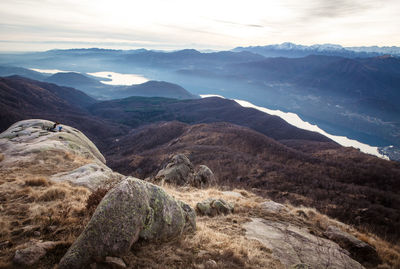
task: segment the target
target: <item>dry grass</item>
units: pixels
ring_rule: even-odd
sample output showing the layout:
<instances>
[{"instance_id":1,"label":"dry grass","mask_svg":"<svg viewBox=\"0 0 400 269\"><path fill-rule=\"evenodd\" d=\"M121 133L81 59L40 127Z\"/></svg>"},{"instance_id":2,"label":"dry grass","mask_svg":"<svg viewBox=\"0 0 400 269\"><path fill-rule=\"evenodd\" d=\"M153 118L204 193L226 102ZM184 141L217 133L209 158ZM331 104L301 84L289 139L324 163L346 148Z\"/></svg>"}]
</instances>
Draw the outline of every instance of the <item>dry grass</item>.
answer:
<instances>
[{"instance_id":1,"label":"dry grass","mask_svg":"<svg viewBox=\"0 0 400 269\"><path fill-rule=\"evenodd\" d=\"M50 183L46 178L42 177L37 177L39 178L34 178L25 180L25 185L28 186L38 187L41 186L46 186L50 185Z\"/></svg>"},{"instance_id":2,"label":"dry grass","mask_svg":"<svg viewBox=\"0 0 400 269\"><path fill-rule=\"evenodd\" d=\"M0 153L0 162L4 160L5 156L4 158L4 154Z\"/></svg>"},{"instance_id":3,"label":"dry grass","mask_svg":"<svg viewBox=\"0 0 400 269\"><path fill-rule=\"evenodd\" d=\"M164 189L176 198L185 202L194 207L199 202L211 197L216 198L221 198L228 202L235 204L234 214L222 215L211 218L206 216L197 218L197 233L185 235L170 242L162 243L158 242L152 243L141 241L135 243L130 252L122 257L131 268L206 268L207 260L214 260L219 268L285 268L280 262L273 258L271 251L257 241L246 239L242 224L248 222L250 218L255 217L288 222L308 228L316 235L321 235L328 226L334 225L373 245L377 250L384 263L378 268L400 268L400 249L373 235L363 232L359 232L352 228L328 217L311 208L288 206L289 210L281 214L267 213L258 205L266 199L244 190L232 190L243 195L239 197L233 195L225 194L217 188L199 189L188 187L176 187L164 185ZM28 180L26 176L31 174L27 166L12 169L14 173L0 169L0 179L5 175L6 179L0 186L0 242L10 241L13 245L6 249L0 249L0 267L10 263L17 246L27 242L32 238L44 240L58 240L66 242L47 255L34 268L51 268L56 264L83 229L90 217L91 207L87 208L88 204L94 205L98 203L103 194L99 192L97 199L92 198L93 202L89 201L90 192L86 188L72 186L66 183L48 182L48 169L37 165L34 167L40 170ZM33 236L32 230L41 231L39 236ZM8 177L12 174L12 181Z\"/></svg>"},{"instance_id":4,"label":"dry grass","mask_svg":"<svg viewBox=\"0 0 400 269\"><path fill-rule=\"evenodd\" d=\"M38 153L38 157L31 161L20 162L12 167L0 167L0 243L8 240L11 244L0 249L0 263L1 267L9 265L17 247L33 239L48 240L53 241L58 240L67 242L63 246L68 246L78 236L89 219L86 213L85 202L90 193L86 188L73 186L63 183L49 182L48 177L54 174L74 169L89 162L81 157L56 151L48 153ZM40 262L35 268L50 268L49 259L53 260L53 264L57 262L69 247L64 247L63 252L59 249Z\"/></svg>"},{"instance_id":5,"label":"dry grass","mask_svg":"<svg viewBox=\"0 0 400 269\"><path fill-rule=\"evenodd\" d=\"M67 188L53 187L44 192L43 194L39 196L38 200L41 201L45 201L47 202L61 199L65 198L65 197L67 193Z\"/></svg>"},{"instance_id":6,"label":"dry grass","mask_svg":"<svg viewBox=\"0 0 400 269\"><path fill-rule=\"evenodd\" d=\"M160 244L155 244L144 242L139 242L134 245L131 252L122 258L133 268L206 268L206 262L211 259L217 263L218 268L285 268L281 263L273 258L271 252L260 243L254 240L246 240L245 233L241 225L250 220L249 217L254 213L252 209L256 207L263 199L253 194L243 190L235 190L236 192L241 193L244 197L237 197L223 194L218 188L198 189L190 187L184 187L178 188L168 185L164 185L165 190L176 198L185 202L195 208L196 203L211 197L218 198L222 198L227 201L235 204L235 213L213 217L197 217L197 230L195 234L186 235L172 242Z\"/></svg>"},{"instance_id":7,"label":"dry grass","mask_svg":"<svg viewBox=\"0 0 400 269\"><path fill-rule=\"evenodd\" d=\"M383 263L378 266L378 268L384 269L396 269L400 268L400 245L395 245L383 239L372 233L367 230L360 231L348 225L342 223L318 212L316 209L304 207L291 207L291 213L299 216L304 219L305 223L307 223L313 227L317 234L322 232L326 230L328 226L335 226L348 233L369 244L375 248L380 258L382 259Z\"/></svg>"}]
</instances>

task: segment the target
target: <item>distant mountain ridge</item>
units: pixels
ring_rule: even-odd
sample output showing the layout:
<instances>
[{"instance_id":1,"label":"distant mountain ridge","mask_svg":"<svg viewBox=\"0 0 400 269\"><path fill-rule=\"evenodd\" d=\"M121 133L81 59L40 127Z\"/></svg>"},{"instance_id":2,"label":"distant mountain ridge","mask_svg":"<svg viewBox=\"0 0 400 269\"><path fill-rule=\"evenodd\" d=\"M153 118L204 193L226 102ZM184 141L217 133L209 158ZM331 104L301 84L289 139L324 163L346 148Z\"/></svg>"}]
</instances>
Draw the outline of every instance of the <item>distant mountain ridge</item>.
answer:
<instances>
[{"instance_id":1,"label":"distant mountain ridge","mask_svg":"<svg viewBox=\"0 0 400 269\"><path fill-rule=\"evenodd\" d=\"M195 99L200 97L191 93L179 85L164 81L150 81L140 84L135 84L130 86L110 85L99 82L104 79L102 79L91 76L84 73L72 72L60 72L50 75L46 75L43 73L20 67L6 66L0 66L0 77L2 76L6 77L15 75L24 77L35 80L56 84L60 86L72 87L73 88L78 89L95 98L105 100L109 99L124 98L132 96L162 97L180 99Z\"/></svg>"},{"instance_id":2,"label":"distant mountain ridge","mask_svg":"<svg viewBox=\"0 0 400 269\"><path fill-rule=\"evenodd\" d=\"M289 42L284 42L286 43L261 46L237 47L232 50L237 52L246 51L260 54L266 57L286 57L293 58L302 57L313 54L318 55L337 56L353 58L362 57L373 57L387 54L400 57L400 47L393 46L389 47L389 46L380 47L376 46L346 47L336 44L317 44L309 46L301 45Z\"/></svg>"}]
</instances>

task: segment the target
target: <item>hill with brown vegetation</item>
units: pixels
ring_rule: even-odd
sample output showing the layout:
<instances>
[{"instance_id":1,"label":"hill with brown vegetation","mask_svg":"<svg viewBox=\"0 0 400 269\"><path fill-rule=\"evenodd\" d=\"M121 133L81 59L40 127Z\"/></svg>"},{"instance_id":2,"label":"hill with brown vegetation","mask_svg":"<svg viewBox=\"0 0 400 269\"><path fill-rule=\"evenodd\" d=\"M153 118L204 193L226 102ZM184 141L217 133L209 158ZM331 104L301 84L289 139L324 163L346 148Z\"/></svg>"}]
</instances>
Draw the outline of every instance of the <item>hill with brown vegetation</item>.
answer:
<instances>
[{"instance_id":1,"label":"hill with brown vegetation","mask_svg":"<svg viewBox=\"0 0 400 269\"><path fill-rule=\"evenodd\" d=\"M331 219L313 209L275 203L248 190L238 189L225 190L220 186L200 189L189 186L176 187L172 185L156 186L141 180L141 183L165 192L193 208L200 202L212 197L225 200L235 208L233 212L212 217L196 215L196 232L183 234L166 242L141 239L124 253L115 252L107 254L115 257L98 257L90 261L94 267L121 262L129 268L283 268L296 264L323 265L327 268L397 268L400 264L400 249L376 236L358 231L352 227ZM46 129L52 122L40 120L31 120L17 123L0 135L0 147L2 151L0 162L0 196L2 200L0 227L0 267L7 268L35 268L53 268L74 244L86 226L90 225L104 208L104 202L92 213L105 194L104 187L112 192L127 178L111 171L104 164L104 158L94 145L83 134L73 127L65 126L63 132L52 132ZM191 127L224 137L223 130L229 131L231 138L240 137L240 133L255 136L249 141L258 141L258 146L270 142L269 154L275 154L278 143L246 128L225 124L208 125L204 124ZM377 256L378 263L343 244L343 236ZM249 145L236 145L231 152L247 150ZM297 153L286 148L285 153L295 158ZM119 238L111 238L103 234L107 241L118 242ZM207 146L207 138L196 146ZM93 189L93 183L100 184L100 189ZM123 199L115 199L114 203L124 203ZM93 166L99 166L98 170L91 170ZM107 225L108 220L104 221L99 225ZM92 253L90 246L84 250ZM110 195L106 194L105 199L109 199ZM225 153L216 151L216 155ZM96 245L100 250L102 245ZM262 155L262 150L257 153Z\"/></svg>"},{"instance_id":2,"label":"hill with brown vegetation","mask_svg":"<svg viewBox=\"0 0 400 269\"><path fill-rule=\"evenodd\" d=\"M126 127L91 115L86 111L85 107L97 101L80 91L72 88L58 86L54 84L47 83L16 76L12 77L0 78L0 131L4 131L12 124L20 120L35 118L41 118L70 125L75 126L84 132L92 140L99 146L106 144L106 137L116 137L124 133L127 129Z\"/></svg>"},{"instance_id":3,"label":"hill with brown vegetation","mask_svg":"<svg viewBox=\"0 0 400 269\"><path fill-rule=\"evenodd\" d=\"M399 229L400 225L400 181L400 164L384 160L364 154L353 148L338 147L336 143L299 140L287 140L279 142L247 128L225 123L190 125L178 122L169 122L147 126L137 129L110 145L104 153L111 168L121 173L142 178L154 176L160 166L164 165L169 155L181 152L187 154L194 164L205 164L214 172L222 185L252 189L258 193L278 201L287 201L296 205L312 206L325 213L342 221L384 236L390 235L389 240L397 241L400 237Z\"/></svg>"},{"instance_id":4,"label":"hill with brown vegetation","mask_svg":"<svg viewBox=\"0 0 400 269\"><path fill-rule=\"evenodd\" d=\"M218 98L210 98L198 100L182 100L136 97L85 106L74 101L81 93L72 89L26 79L15 77L1 79L0 89L1 103L0 116L2 130L6 129L10 122L30 118L44 118L73 126L81 130L96 143L104 154L110 167L123 174L144 178L154 176L157 172L168 160L171 154L186 153L195 165L205 164L213 170L221 185L231 188L239 187L280 202L289 202L296 206L300 205L314 207L326 214L365 231L372 232L394 243L399 242L400 212L400 182L400 163L387 161L361 153L357 149L341 147L321 135L293 127L280 119L255 110L241 107L235 102ZM43 162L47 162L49 157L45 154Z\"/></svg>"}]
</instances>

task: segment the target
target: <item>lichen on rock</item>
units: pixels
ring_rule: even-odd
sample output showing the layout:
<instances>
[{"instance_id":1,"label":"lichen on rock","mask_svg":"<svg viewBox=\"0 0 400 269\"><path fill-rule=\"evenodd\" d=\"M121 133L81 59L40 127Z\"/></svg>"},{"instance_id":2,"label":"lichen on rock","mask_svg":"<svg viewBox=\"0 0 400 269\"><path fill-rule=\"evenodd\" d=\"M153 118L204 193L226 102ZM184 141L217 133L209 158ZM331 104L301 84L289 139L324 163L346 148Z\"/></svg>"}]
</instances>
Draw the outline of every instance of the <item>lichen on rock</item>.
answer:
<instances>
[{"instance_id":1,"label":"lichen on rock","mask_svg":"<svg viewBox=\"0 0 400 269\"><path fill-rule=\"evenodd\" d=\"M214 174L211 169L204 165L199 165L195 170L194 166L187 157L183 154L178 154L173 156L166 166L166 167L160 170L154 178L156 182L167 183L180 186L185 185L190 185L199 188L208 187L216 184L216 178Z\"/></svg>"},{"instance_id":2,"label":"lichen on rock","mask_svg":"<svg viewBox=\"0 0 400 269\"><path fill-rule=\"evenodd\" d=\"M215 216L221 214L227 214L232 213L234 209L234 205L231 204L227 202L222 199L210 198L207 199L201 202L197 203L196 208L197 212L202 215Z\"/></svg>"},{"instance_id":3,"label":"lichen on rock","mask_svg":"<svg viewBox=\"0 0 400 269\"><path fill-rule=\"evenodd\" d=\"M196 216L194 210L189 206L180 201L176 200L168 194L161 188L157 186L139 179L128 177L122 181L109 191L98 206L90 221L82 233L70 248L60 262L59 268L81 268L89 264L92 260L106 257L107 256L118 256L127 252L131 246L139 237L148 240L167 240L172 238L181 236L186 230L195 230L196 226L195 220Z\"/></svg>"}]
</instances>

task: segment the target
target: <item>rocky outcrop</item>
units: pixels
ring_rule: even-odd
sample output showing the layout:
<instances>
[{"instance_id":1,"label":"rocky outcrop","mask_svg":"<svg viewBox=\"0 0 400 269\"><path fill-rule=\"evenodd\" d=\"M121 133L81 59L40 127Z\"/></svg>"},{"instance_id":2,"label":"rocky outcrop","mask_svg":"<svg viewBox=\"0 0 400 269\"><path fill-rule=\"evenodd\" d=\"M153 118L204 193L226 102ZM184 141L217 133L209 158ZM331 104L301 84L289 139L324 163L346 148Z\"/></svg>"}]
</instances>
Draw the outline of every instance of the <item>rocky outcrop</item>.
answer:
<instances>
[{"instance_id":1,"label":"rocky outcrop","mask_svg":"<svg viewBox=\"0 0 400 269\"><path fill-rule=\"evenodd\" d=\"M199 188L211 186L216 184L216 179L214 174L211 170L211 169L204 165L199 165L199 166L196 170L193 179L193 183L190 185L192 185Z\"/></svg>"},{"instance_id":2,"label":"rocky outcrop","mask_svg":"<svg viewBox=\"0 0 400 269\"><path fill-rule=\"evenodd\" d=\"M188 158L183 154L179 154L172 157L172 158L165 168L159 171L156 176L156 181L160 181L162 183L170 183L176 185L184 185L188 183L193 181L194 173L194 169L192 164Z\"/></svg>"},{"instance_id":3,"label":"rocky outcrop","mask_svg":"<svg viewBox=\"0 0 400 269\"><path fill-rule=\"evenodd\" d=\"M382 262L378 255L376 251L373 247L366 243L347 233L342 231L338 228L334 226L329 226L325 232L324 235L331 240L339 244L343 248L349 251L352 258L353 258L362 264L368 267L375 267Z\"/></svg>"},{"instance_id":4,"label":"rocky outcrop","mask_svg":"<svg viewBox=\"0 0 400 269\"><path fill-rule=\"evenodd\" d=\"M228 203L222 199L209 198L199 203L197 203L196 208L197 212L202 215L215 216L221 214L228 214L233 212L234 208L233 204Z\"/></svg>"},{"instance_id":5,"label":"rocky outcrop","mask_svg":"<svg viewBox=\"0 0 400 269\"><path fill-rule=\"evenodd\" d=\"M267 213L272 213L277 214L283 212L288 211L287 207L282 204L274 202L275 201L267 201L262 203L261 202L260 206L263 211Z\"/></svg>"},{"instance_id":6,"label":"rocky outcrop","mask_svg":"<svg viewBox=\"0 0 400 269\"><path fill-rule=\"evenodd\" d=\"M140 238L147 240L165 240L180 236L185 230L195 230L195 212L190 206L174 199L161 188L150 183L131 177L125 179L108 192L98 206L92 218L82 233L70 248L60 262L59 268L82 268L90 263L93 259L104 258L107 256L118 256L128 251L133 243Z\"/></svg>"},{"instance_id":7,"label":"rocky outcrop","mask_svg":"<svg viewBox=\"0 0 400 269\"><path fill-rule=\"evenodd\" d=\"M108 189L115 183L120 181L124 176L118 173L113 172L111 169L104 165L96 163L89 163L71 171L59 173L52 176L50 179L54 181L66 181L72 184L86 187L92 190L95 190L99 188L104 188Z\"/></svg>"},{"instance_id":8,"label":"rocky outcrop","mask_svg":"<svg viewBox=\"0 0 400 269\"><path fill-rule=\"evenodd\" d=\"M346 250L342 249L339 245L332 241L310 234L308 230L286 222L282 222L257 218L253 218L251 222L245 224L244 227L246 230L246 237L250 239L254 239L259 241L272 251L274 257L281 261L286 266L292 268L327 268L338 269L345 268L360 269L364 268L361 264L351 258L350 253Z\"/></svg>"},{"instance_id":9,"label":"rocky outcrop","mask_svg":"<svg viewBox=\"0 0 400 269\"><path fill-rule=\"evenodd\" d=\"M0 149L5 159L0 163L0 167L6 167L21 166L21 162L30 163L34 162L38 165L42 164L43 170L48 170L47 174L51 180L58 181L67 181L73 184L84 186L92 190L102 187L108 187L114 184L123 178L121 174L113 172L108 166L107 168L105 159L94 144L82 133L78 130L70 126L62 125L62 132L50 130L54 123L50 121L38 119L32 119L17 122L0 135ZM61 158L63 165L59 164ZM49 165L53 162L53 166Z\"/></svg>"},{"instance_id":10,"label":"rocky outcrop","mask_svg":"<svg viewBox=\"0 0 400 269\"><path fill-rule=\"evenodd\" d=\"M211 169L204 165L200 165L195 170L193 165L187 157L183 154L177 154L172 157L170 161L165 168L161 169L157 174L155 178L155 181L163 183L168 183L176 185L189 185L200 188L205 187L211 186L216 184L216 179L214 174Z\"/></svg>"},{"instance_id":11,"label":"rocky outcrop","mask_svg":"<svg viewBox=\"0 0 400 269\"><path fill-rule=\"evenodd\" d=\"M31 266L37 263L41 258L45 256L48 251L56 247L61 242L54 242L50 241L42 242L38 241L40 242L31 242L27 244L24 248L17 250L13 259L13 263L19 266Z\"/></svg>"}]
</instances>

